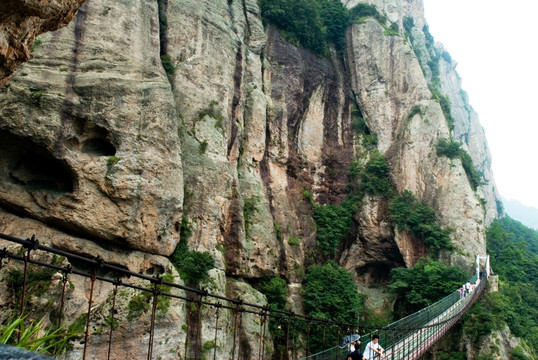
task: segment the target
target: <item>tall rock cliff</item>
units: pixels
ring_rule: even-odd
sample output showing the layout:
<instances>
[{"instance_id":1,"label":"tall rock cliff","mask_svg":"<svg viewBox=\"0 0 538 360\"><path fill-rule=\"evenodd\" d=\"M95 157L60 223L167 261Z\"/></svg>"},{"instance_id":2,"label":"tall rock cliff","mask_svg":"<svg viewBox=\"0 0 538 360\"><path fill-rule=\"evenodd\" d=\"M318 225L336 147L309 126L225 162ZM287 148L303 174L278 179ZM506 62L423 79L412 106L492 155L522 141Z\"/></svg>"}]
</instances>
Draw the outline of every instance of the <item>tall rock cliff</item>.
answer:
<instances>
[{"instance_id":1,"label":"tall rock cliff","mask_svg":"<svg viewBox=\"0 0 538 360\"><path fill-rule=\"evenodd\" d=\"M392 267L411 266L428 251L423 241L395 227L388 214L389 200L381 196L365 195L353 217L353 227L334 255L322 254L316 246L317 232L313 216L315 206L342 203L351 191L349 171L355 163L364 166L370 155L354 128L353 117L359 111L370 133L377 135L377 148L389 163L391 184L396 194L408 190L433 208L442 228L452 228L452 240L459 251L440 254L445 261L471 268L475 255L485 253L485 227L500 213L485 135L460 86L454 63L442 57L439 61L441 91L450 98L453 131L429 85L435 75L426 65L431 56L421 0L371 0L401 30L395 35L372 17L351 26L346 32L346 52L323 58L286 41L276 29L263 23L256 0L178 0L115 2L92 0L83 5L68 27L39 37L41 44L33 49L34 59L20 67L0 92L0 231L22 237L35 235L57 247L96 256L138 272L171 272L181 281L167 258L178 244L182 227L190 229L189 249L210 252L216 260L210 291L265 301L249 283L266 276L279 275L287 279L290 308L301 313L300 290L306 267L314 262L333 258L351 272L364 291L376 283L386 283ZM436 155L437 142L452 135L470 155L483 180L476 192L471 185L460 160ZM183 346L186 340L177 326L167 322L156 331L176 334L170 346ZM129 333L125 331L122 348L126 358L137 353ZM245 341L257 355L255 336L245 329ZM412 39L403 29L406 18L413 19ZM231 348L230 336L217 345L225 351ZM99 289L103 304L112 287ZM180 308L173 315L179 319L185 316ZM73 307L69 316L77 317L80 311ZM360 1L346 1L347 8Z\"/></svg>"}]
</instances>

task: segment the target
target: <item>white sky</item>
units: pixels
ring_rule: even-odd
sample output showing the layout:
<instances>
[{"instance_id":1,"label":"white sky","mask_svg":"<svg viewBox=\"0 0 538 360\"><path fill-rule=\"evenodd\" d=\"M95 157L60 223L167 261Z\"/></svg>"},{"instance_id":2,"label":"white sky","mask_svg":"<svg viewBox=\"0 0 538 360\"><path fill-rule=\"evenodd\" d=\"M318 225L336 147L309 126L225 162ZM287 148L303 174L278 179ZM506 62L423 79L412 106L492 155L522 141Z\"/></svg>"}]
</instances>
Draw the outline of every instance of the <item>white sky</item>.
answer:
<instances>
[{"instance_id":1,"label":"white sky","mask_svg":"<svg viewBox=\"0 0 538 360\"><path fill-rule=\"evenodd\" d=\"M535 157L538 153L538 94L535 90L538 86L538 47L536 42L538 6L538 2L533 0L424 0L425 16L431 32L436 41L440 41L458 64L456 69L462 79L462 87L469 95L470 103L479 115L480 121L485 130L493 161L492 166L497 187L502 196L511 199L516 199L527 205L538 208L538 162Z\"/></svg>"}]
</instances>

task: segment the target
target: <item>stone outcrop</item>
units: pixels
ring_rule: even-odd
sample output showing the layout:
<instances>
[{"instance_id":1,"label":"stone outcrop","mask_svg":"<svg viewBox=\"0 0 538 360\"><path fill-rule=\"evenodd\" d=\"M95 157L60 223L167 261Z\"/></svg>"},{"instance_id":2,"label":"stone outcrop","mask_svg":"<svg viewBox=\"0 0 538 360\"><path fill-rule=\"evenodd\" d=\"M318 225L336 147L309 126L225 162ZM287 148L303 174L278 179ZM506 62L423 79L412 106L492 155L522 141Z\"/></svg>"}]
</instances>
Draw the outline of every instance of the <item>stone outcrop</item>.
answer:
<instances>
[{"instance_id":1,"label":"stone outcrop","mask_svg":"<svg viewBox=\"0 0 538 360\"><path fill-rule=\"evenodd\" d=\"M7 0L0 3L0 86L6 82L20 64L32 58L31 50L34 45L38 46L38 43L34 43L35 38L42 33L59 29L67 25L74 16L79 8L86 0L26 0L22 1L16 0Z\"/></svg>"},{"instance_id":2,"label":"stone outcrop","mask_svg":"<svg viewBox=\"0 0 538 360\"><path fill-rule=\"evenodd\" d=\"M312 218L314 209L306 194L319 205L342 203L349 194L349 171L354 162L364 165L369 156L353 127L352 111L359 109L369 129L378 136L377 149L385 155L390 168L390 179L396 193L409 190L435 209L440 225L455 229L451 236L460 252L442 254L446 262L472 268L475 254L485 254L485 228L499 213L488 148L477 117L461 93L454 63L440 62L442 91L450 97L455 125L451 132L438 101L432 98L428 72L423 70L412 46L402 30L400 36L387 35L382 25L370 18L347 29L345 54L321 58L286 41L277 30L262 23L257 1L206 0L112 2L92 0L81 7L74 20L64 29L41 35L32 60L21 66L0 93L0 231L21 237L36 234L58 248L92 255L138 272L167 273L182 281L167 258L178 244L182 226L190 229L189 249L210 252L216 262L205 288L220 295L237 295L263 305L265 298L251 285L263 277L279 275L287 279L290 309L302 313L301 286L307 266L329 259L316 248L316 224ZM354 215L352 230L333 257L359 281L364 294L379 283L386 284L392 267L411 266L428 251L423 241L394 226L388 215L389 200L378 196L366 196ZM436 141L453 135L471 155L486 182L474 192L459 160L436 156ZM406 15L415 20L417 39L424 39L422 1L377 0L372 2L402 29ZM175 334L169 349L184 349L188 341L179 324L188 318L187 309L177 307L171 313L174 323L164 322L158 334ZM246 353L258 354L255 316L242 321L241 342ZM130 334L125 327L117 350L129 358L136 338L146 336L142 325ZM371 308L390 307L390 301L384 292L374 288L375 301L366 302ZM216 345L223 354L229 354L233 343L228 330ZM112 288L102 287L97 306L104 315ZM73 297L82 301L85 284L75 284ZM204 341L212 339L210 325L201 330ZM231 329L232 318L223 318L223 328ZM213 314L204 313L202 318L210 324ZM105 352L96 345L96 357ZM73 358L80 355L80 348L75 348ZM124 304L136 295L128 293ZM359 1L346 1L349 8ZM72 310L71 319L81 315Z\"/></svg>"}]
</instances>

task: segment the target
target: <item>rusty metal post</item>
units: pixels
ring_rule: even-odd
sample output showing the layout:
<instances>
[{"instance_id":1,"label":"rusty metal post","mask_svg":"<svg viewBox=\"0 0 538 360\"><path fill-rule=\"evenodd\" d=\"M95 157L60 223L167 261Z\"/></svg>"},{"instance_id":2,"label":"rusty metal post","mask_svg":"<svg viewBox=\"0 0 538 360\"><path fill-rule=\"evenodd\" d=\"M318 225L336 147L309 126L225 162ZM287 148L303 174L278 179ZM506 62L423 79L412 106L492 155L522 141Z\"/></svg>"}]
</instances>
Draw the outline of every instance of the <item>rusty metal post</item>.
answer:
<instances>
[{"instance_id":1,"label":"rusty metal post","mask_svg":"<svg viewBox=\"0 0 538 360\"><path fill-rule=\"evenodd\" d=\"M262 344L263 331L264 319L262 316L264 314L263 310L261 314L259 314L260 318L260 328L259 337L260 335L259 344L260 344L259 349L258 360L261 360Z\"/></svg>"},{"instance_id":2,"label":"rusty metal post","mask_svg":"<svg viewBox=\"0 0 538 360\"><path fill-rule=\"evenodd\" d=\"M110 312L110 327L109 340L108 349L107 360L110 360L112 341L113 332L114 328L114 324L115 304L118 287L121 283L120 279L115 279L114 284L113 294L112 305Z\"/></svg>"},{"instance_id":3,"label":"rusty metal post","mask_svg":"<svg viewBox=\"0 0 538 360\"><path fill-rule=\"evenodd\" d=\"M267 313L265 314L264 315L263 322L264 324L263 329L262 342L261 346L262 350L262 360L264 360L265 356L265 340L266 330L268 323L267 317Z\"/></svg>"},{"instance_id":4,"label":"rusty metal post","mask_svg":"<svg viewBox=\"0 0 538 360\"><path fill-rule=\"evenodd\" d=\"M218 325L219 316L219 312L221 305L222 304L218 303L214 306L216 306L216 317L215 328L214 347L214 354L213 359L216 360L217 341Z\"/></svg>"},{"instance_id":5,"label":"rusty metal post","mask_svg":"<svg viewBox=\"0 0 538 360\"><path fill-rule=\"evenodd\" d=\"M152 359L153 342L154 336L155 320L157 304L158 300L158 296L160 292L158 286L158 282L159 284L162 280L160 278L156 278L158 279L153 283L153 292L152 299L153 297L152 306L152 310L150 326L150 331L148 345L148 354L147 359L150 360Z\"/></svg>"},{"instance_id":6,"label":"rusty metal post","mask_svg":"<svg viewBox=\"0 0 538 360\"><path fill-rule=\"evenodd\" d=\"M232 356L232 360L234 359L235 355L236 342L237 330L238 319L239 309L240 303L237 303L235 308L234 311L234 324L233 339Z\"/></svg>"},{"instance_id":7,"label":"rusty metal post","mask_svg":"<svg viewBox=\"0 0 538 360\"><path fill-rule=\"evenodd\" d=\"M202 296L200 293L198 296L197 307L198 318L197 322L196 331L195 355L195 359L198 360L199 358L200 337L201 331L200 332L201 326L201 316L202 318L201 312L202 300Z\"/></svg>"},{"instance_id":8,"label":"rusty metal post","mask_svg":"<svg viewBox=\"0 0 538 360\"><path fill-rule=\"evenodd\" d=\"M26 255L24 257L24 265L23 284L21 297L20 316L22 318L24 317L25 301L25 300L27 281L28 270L30 257L31 248L28 248L27 251ZM19 335L20 337L20 332Z\"/></svg>"},{"instance_id":9,"label":"rusty metal post","mask_svg":"<svg viewBox=\"0 0 538 360\"><path fill-rule=\"evenodd\" d=\"M87 359L86 358L88 344L89 338L89 326L91 314L91 309L93 298L94 285L96 278L96 276L95 271L91 276L90 299L89 297L87 316L86 322L85 337L83 353L83 360Z\"/></svg>"},{"instance_id":10,"label":"rusty metal post","mask_svg":"<svg viewBox=\"0 0 538 360\"><path fill-rule=\"evenodd\" d=\"M62 279L63 286L62 287L62 292L60 305L60 309L58 323L57 327L58 329L61 327L61 323L63 315L64 303L66 285L68 281L68 275L71 271L71 267L69 264L63 274Z\"/></svg>"}]
</instances>

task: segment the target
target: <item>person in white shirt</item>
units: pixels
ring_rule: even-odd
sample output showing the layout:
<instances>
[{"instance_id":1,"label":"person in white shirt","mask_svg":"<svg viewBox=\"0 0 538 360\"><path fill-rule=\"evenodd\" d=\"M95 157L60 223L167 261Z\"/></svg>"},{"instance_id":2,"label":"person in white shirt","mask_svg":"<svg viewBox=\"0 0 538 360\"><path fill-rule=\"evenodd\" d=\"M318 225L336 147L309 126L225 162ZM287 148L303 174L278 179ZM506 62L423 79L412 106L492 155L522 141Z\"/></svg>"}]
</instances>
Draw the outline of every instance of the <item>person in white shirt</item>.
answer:
<instances>
[{"instance_id":1,"label":"person in white shirt","mask_svg":"<svg viewBox=\"0 0 538 360\"><path fill-rule=\"evenodd\" d=\"M370 359L374 359L375 356L379 355L380 358L383 358L383 355L384 349L380 346L379 341L379 336L377 335L373 335L372 340L366 345L365 350L363 354L364 359L368 360Z\"/></svg>"}]
</instances>

